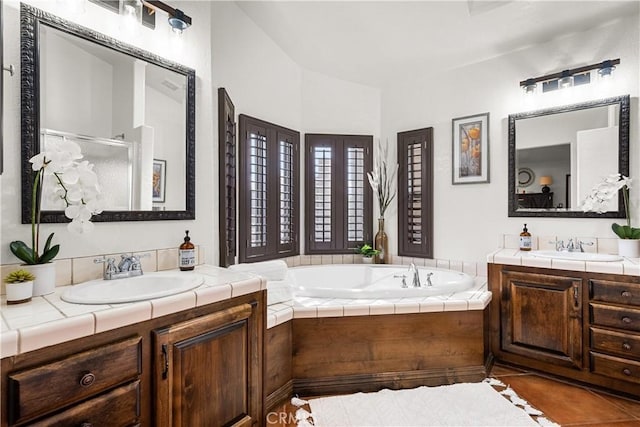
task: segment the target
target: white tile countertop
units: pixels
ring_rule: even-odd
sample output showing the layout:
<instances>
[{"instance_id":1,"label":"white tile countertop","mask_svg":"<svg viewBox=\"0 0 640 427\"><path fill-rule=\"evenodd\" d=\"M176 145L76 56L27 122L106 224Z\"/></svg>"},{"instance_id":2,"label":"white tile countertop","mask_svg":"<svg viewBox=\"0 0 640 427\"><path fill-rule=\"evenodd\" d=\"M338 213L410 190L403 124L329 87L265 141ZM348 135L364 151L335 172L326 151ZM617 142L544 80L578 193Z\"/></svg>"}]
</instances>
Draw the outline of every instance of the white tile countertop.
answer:
<instances>
[{"instance_id":1,"label":"white tile countertop","mask_svg":"<svg viewBox=\"0 0 640 427\"><path fill-rule=\"evenodd\" d=\"M271 328L293 319L302 318L314 318L400 314L454 311L482 310L490 303L492 294L487 287L487 278L482 276L475 276L474 285L471 289L461 292L429 297L381 299L377 300L297 297L291 300L269 306L267 313L267 328Z\"/></svg>"},{"instance_id":2,"label":"white tile countertop","mask_svg":"<svg viewBox=\"0 0 640 427\"><path fill-rule=\"evenodd\" d=\"M204 283L196 289L165 297L132 303L96 305L72 304L61 300L60 296L69 286L57 287L55 293L39 297L35 297L28 303L13 305L6 305L6 297L2 296L0 307L1 322L0 341L0 357L3 358L118 328L200 306L265 289L266 281L254 275L232 271L211 265L200 265L192 272L181 272L181 274L201 274L204 278Z\"/></svg>"},{"instance_id":3,"label":"white tile countertop","mask_svg":"<svg viewBox=\"0 0 640 427\"><path fill-rule=\"evenodd\" d=\"M536 257L529 252L513 248L500 248L493 252L487 256L487 262L495 264L518 265L531 267L557 269L573 271L628 275L640 276L640 258L625 258L621 261L597 262L584 261Z\"/></svg>"}]
</instances>

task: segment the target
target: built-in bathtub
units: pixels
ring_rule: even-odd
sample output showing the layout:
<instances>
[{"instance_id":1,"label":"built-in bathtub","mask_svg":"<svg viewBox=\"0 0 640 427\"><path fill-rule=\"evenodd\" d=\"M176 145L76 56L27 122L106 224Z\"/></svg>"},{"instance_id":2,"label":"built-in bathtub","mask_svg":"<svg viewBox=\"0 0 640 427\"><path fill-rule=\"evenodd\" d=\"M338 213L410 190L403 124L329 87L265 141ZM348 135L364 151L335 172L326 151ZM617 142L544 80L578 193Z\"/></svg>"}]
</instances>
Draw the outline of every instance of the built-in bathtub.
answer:
<instances>
[{"instance_id":1,"label":"built-in bathtub","mask_svg":"<svg viewBox=\"0 0 640 427\"><path fill-rule=\"evenodd\" d=\"M406 266L353 264L346 265L305 266L291 269L294 295L300 297L339 298L354 299L372 299L422 297L453 294L471 289L474 284L474 278L462 272L422 267L417 267L420 287L415 287L413 283L414 272Z\"/></svg>"}]
</instances>

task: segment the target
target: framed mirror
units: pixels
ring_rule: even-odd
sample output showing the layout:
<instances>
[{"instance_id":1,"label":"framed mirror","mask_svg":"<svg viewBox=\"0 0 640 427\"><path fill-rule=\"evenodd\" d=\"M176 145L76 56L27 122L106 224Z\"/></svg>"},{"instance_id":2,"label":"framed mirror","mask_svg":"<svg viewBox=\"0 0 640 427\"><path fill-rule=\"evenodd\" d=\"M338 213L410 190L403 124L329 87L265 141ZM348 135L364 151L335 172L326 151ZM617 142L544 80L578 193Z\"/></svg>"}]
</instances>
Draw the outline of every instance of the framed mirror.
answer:
<instances>
[{"instance_id":1,"label":"framed mirror","mask_svg":"<svg viewBox=\"0 0 640 427\"><path fill-rule=\"evenodd\" d=\"M508 216L513 217L597 217L624 218L624 204L621 196L611 200L609 210L602 214L581 211L580 205L595 185L611 174L618 173L629 176L629 141L630 97L626 95L566 106L509 115L508 120L509 191L508 196Z\"/></svg>"},{"instance_id":2,"label":"framed mirror","mask_svg":"<svg viewBox=\"0 0 640 427\"><path fill-rule=\"evenodd\" d=\"M21 4L22 188L22 223L31 223L31 200L34 175L28 160L49 145L69 140L80 145L84 159L93 164L103 191L104 212L93 217L94 221L177 220L195 218L195 70L186 67L75 24L25 4ZM69 222L62 211L43 200L41 222Z\"/></svg>"}]
</instances>

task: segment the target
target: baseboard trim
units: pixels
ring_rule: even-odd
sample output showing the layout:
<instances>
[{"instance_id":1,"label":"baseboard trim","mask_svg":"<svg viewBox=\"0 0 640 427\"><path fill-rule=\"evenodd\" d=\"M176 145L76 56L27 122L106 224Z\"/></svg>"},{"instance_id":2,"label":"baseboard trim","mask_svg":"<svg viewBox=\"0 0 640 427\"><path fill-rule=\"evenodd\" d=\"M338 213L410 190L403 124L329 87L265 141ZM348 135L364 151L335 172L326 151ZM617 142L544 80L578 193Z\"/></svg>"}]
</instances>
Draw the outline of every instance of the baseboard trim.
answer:
<instances>
[{"instance_id":1,"label":"baseboard trim","mask_svg":"<svg viewBox=\"0 0 640 427\"><path fill-rule=\"evenodd\" d=\"M294 379L292 392L304 396L308 396L376 391L385 388L393 389L412 388L425 385L432 386L465 382L478 382L487 377L486 365L475 366L456 368L443 368L417 371L391 372L368 374L348 375L332 377L324 377L301 379Z\"/></svg>"},{"instance_id":2,"label":"baseboard trim","mask_svg":"<svg viewBox=\"0 0 640 427\"><path fill-rule=\"evenodd\" d=\"M266 397L265 402L265 412L268 413L270 412L279 405L283 403L289 399L293 396L293 380L290 380L282 386L274 391Z\"/></svg>"}]
</instances>

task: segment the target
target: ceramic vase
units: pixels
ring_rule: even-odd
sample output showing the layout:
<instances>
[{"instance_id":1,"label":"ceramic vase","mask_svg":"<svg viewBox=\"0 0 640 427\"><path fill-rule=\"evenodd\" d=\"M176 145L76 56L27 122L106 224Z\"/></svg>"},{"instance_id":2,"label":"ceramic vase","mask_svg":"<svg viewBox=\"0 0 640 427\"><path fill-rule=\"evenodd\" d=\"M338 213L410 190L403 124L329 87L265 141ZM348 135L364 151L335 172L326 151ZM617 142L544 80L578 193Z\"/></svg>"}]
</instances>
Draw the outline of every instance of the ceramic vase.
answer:
<instances>
[{"instance_id":1,"label":"ceramic vase","mask_svg":"<svg viewBox=\"0 0 640 427\"><path fill-rule=\"evenodd\" d=\"M387 235L384 230L384 218L378 218L378 231L375 237L374 244L374 249L380 251L379 254L374 257L374 262L377 264L384 264L388 263L388 239Z\"/></svg>"},{"instance_id":2,"label":"ceramic vase","mask_svg":"<svg viewBox=\"0 0 640 427\"><path fill-rule=\"evenodd\" d=\"M6 296L7 304L18 304L30 301L33 293L33 289L34 281L24 281L26 282L6 283Z\"/></svg>"},{"instance_id":3,"label":"ceramic vase","mask_svg":"<svg viewBox=\"0 0 640 427\"><path fill-rule=\"evenodd\" d=\"M362 259L362 263L365 264L373 264L373 257L367 257L363 256Z\"/></svg>"},{"instance_id":4,"label":"ceramic vase","mask_svg":"<svg viewBox=\"0 0 640 427\"><path fill-rule=\"evenodd\" d=\"M618 254L621 256L631 258L640 258L640 239L618 239Z\"/></svg>"},{"instance_id":5,"label":"ceramic vase","mask_svg":"<svg viewBox=\"0 0 640 427\"><path fill-rule=\"evenodd\" d=\"M25 265L24 268L35 276L33 287L33 296L38 296L50 294L55 291L55 285L56 273L55 264L51 261L50 263L29 265Z\"/></svg>"}]
</instances>

